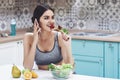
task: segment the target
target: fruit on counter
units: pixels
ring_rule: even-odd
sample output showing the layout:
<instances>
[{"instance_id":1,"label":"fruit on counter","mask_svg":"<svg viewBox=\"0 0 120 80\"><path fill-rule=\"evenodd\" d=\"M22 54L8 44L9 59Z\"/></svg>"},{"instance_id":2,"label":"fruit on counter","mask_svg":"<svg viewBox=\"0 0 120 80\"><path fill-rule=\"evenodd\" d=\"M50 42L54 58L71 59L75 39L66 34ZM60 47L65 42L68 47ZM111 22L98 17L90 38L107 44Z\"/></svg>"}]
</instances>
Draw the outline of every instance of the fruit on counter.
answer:
<instances>
[{"instance_id":1,"label":"fruit on counter","mask_svg":"<svg viewBox=\"0 0 120 80\"><path fill-rule=\"evenodd\" d=\"M23 75L25 71L31 71L28 69L23 69L22 72Z\"/></svg>"},{"instance_id":2,"label":"fruit on counter","mask_svg":"<svg viewBox=\"0 0 120 80\"><path fill-rule=\"evenodd\" d=\"M37 78L38 76L36 72L35 71L31 71L32 75L32 78Z\"/></svg>"},{"instance_id":3,"label":"fruit on counter","mask_svg":"<svg viewBox=\"0 0 120 80\"><path fill-rule=\"evenodd\" d=\"M15 65L13 65L12 68L12 77L15 78L19 78L21 76L21 72L19 68Z\"/></svg>"},{"instance_id":4,"label":"fruit on counter","mask_svg":"<svg viewBox=\"0 0 120 80\"><path fill-rule=\"evenodd\" d=\"M31 80L32 76L32 73L30 71L26 70L25 70L23 74L24 79L27 80Z\"/></svg>"},{"instance_id":5,"label":"fruit on counter","mask_svg":"<svg viewBox=\"0 0 120 80\"><path fill-rule=\"evenodd\" d=\"M38 78L38 76L36 72L32 70L31 71L28 69L24 69L22 72L24 79L29 79L34 78Z\"/></svg>"}]
</instances>

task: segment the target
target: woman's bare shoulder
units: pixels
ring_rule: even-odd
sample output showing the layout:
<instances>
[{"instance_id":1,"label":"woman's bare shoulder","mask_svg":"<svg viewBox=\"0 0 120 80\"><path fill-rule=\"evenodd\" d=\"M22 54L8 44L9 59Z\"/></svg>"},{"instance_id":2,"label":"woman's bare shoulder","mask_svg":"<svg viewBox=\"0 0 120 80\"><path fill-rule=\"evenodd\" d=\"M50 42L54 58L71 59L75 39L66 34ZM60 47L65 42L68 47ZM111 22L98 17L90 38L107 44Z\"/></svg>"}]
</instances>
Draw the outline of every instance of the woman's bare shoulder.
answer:
<instances>
[{"instance_id":1,"label":"woman's bare shoulder","mask_svg":"<svg viewBox=\"0 0 120 80\"><path fill-rule=\"evenodd\" d=\"M26 33L25 32L24 37L33 37L33 33Z\"/></svg>"},{"instance_id":2,"label":"woman's bare shoulder","mask_svg":"<svg viewBox=\"0 0 120 80\"><path fill-rule=\"evenodd\" d=\"M30 42L31 43L33 39L33 33L25 33L24 36L24 41Z\"/></svg>"}]
</instances>

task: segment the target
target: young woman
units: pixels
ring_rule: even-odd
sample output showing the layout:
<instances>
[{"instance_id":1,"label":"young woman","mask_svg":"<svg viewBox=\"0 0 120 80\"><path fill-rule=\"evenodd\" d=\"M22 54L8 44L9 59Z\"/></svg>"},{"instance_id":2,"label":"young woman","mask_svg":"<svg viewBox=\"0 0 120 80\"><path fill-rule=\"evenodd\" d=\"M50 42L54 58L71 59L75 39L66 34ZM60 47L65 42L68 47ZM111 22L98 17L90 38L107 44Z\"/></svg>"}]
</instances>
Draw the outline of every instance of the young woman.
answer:
<instances>
[{"instance_id":1,"label":"young woman","mask_svg":"<svg viewBox=\"0 0 120 80\"><path fill-rule=\"evenodd\" d=\"M35 61L39 69L43 69L46 70L48 69L48 65L52 63L57 64L68 63L73 65L74 63L74 62L71 51L71 39L70 39L67 41L63 39L62 34L61 32L56 31L52 28L54 28L55 19L54 21L54 13L53 9L52 9L47 5L38 5L35 9L33 14L32 21L34 24L34 29L33 33L26 33L24 37L24 60L23 64L25 68L27 68L31 70L33 68L34 62Z\"/></svg>"}]
</instances>

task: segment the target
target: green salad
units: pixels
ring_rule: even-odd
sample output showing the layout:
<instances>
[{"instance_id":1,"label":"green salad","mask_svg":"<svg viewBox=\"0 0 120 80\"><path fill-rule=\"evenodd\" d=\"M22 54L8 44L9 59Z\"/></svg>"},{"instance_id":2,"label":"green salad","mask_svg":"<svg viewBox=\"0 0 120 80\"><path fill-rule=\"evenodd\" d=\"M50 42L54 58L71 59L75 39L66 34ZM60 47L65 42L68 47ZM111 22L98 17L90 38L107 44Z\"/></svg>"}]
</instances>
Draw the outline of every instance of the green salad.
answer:
<instances>
[{"instance_id":1,"label":"green salad","mask_svg":"<svg viewBox=\"0 0 120 80\"><path fill-rule=\"evenodd\" d=\"M69 32L66 28L62 28L60 31L64 32L65 34L69 34Z\"/></svg>"},{"instance_id":2,"label":"green salad","mask_svg":"<svg viewBox=\"0 0 120 80\"><path fill-rule=\"evenodd\" d=\"M64 64L60 65L50 64L48 67L49 69L52 73L55 78L68 78L71 72L72 72L73 66L70 64Z\"/></svg>"}]
</instances>

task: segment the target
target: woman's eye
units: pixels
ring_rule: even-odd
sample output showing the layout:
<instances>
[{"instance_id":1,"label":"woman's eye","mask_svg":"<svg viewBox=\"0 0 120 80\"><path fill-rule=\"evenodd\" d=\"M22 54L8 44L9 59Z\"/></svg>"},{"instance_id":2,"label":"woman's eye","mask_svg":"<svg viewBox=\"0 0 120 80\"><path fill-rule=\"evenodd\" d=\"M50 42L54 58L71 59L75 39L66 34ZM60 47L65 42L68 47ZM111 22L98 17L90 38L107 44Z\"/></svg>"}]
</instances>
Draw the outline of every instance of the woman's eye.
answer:
<instances>
[{"instance_id":1,"label":"woman's eye","mask_svg":"<svg viewBox=\"0 0 120 80\"><path fill-rule=\"evenodd\" d=\"M52 19L54 19L54 16L52 16Z\"/></svg>"},{"instance_id":2,"label":"woman's eye","mask_svg":"<svg viewBox=\"0 0 120 80\"><path fill-rule=\"evenodd\" d=\"M54 19L54 16L48 17L50 16L45 16L44 19L47 20L51 18L52 19Z\"/></svg>"},{"instance_id":3,"label":"woman's eye","mask_svg":"<svg viewBox=\"0 0 120 80\"><path fill-rule=\"evenodd\" d=\"M44 19L49 19L49 17L44 17Z\"/></svg>"}]
</instances>

